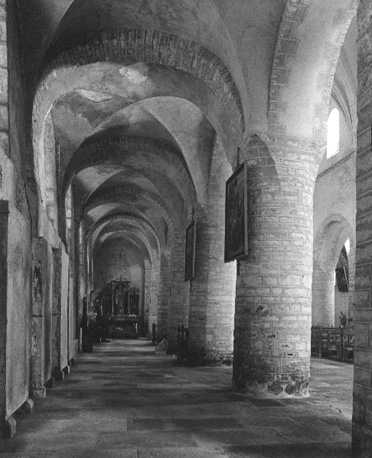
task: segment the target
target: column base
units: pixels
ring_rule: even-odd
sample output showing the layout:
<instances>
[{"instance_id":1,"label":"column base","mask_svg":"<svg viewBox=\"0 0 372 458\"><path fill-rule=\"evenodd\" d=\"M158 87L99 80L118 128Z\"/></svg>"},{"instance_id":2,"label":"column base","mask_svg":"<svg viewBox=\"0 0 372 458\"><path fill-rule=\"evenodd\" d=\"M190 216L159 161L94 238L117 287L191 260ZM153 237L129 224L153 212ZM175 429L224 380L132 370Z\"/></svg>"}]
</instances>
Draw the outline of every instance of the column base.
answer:
<instances>
[{"instance_id":1,"label":"column base","mask_svg":"<svg viewBox=\"0 0 372 458\"><path fill-rule=\"evenodd\" d=\"M16 435L16 421L14 417L15 416L11 416L5 420L2 426L2 434L3 438L7 439L11 439L12 438Z\"/></svg>"},{"instance_id":2,"label":"column base","mask_svg":"<svg viewBox=\"0 0 372 458\"><path fill-rule=\"evenodd\" d=\"M173 355L178 353L178 349L179 347L176 340L170 339L168 339L168 343L167 354L172 355Z\"/></svg>"},{"instance_id":3,"label":"column base","mask_svg":"<svg viewBox=\"0 0 372 458\"><path fill-rule=\"evenodd\" d=\"M65 374L63 370L56 368L55 368L53 372L53 377L55 381L63 381L65 377Z\"/></svg>"},{"instance_id":4,"label":"column base","mask_svg":"<svg viewBox=\"0 0 372 458\"><path fill-rule=\"evenodd\" d=\"M34 407L34 401L30 398L28 398L21 407L22 412L26 415L28 415L32 414Z\"/></svg>"},{"instance_id":5,"label":"column base","mask_svg":"<svg viewBox=\"0 0 372 458\"><path fill-rule=\"evenodd\" d=\"M45 387L48 389L52 388L54 386L55 382L55 381L54 377L52 377L45 383Z\"/></svg>"},{"instance_id":6,"label":"column base","mask_svg":"<svg viewBox=\"0 0 372 458\"><path fill-rule=\"evenodd\" d=\"M33 388L32 391L32 397L35 399L42 399L46 397L46 387L44 386L40 386L42 387Z\"/></svg>"},{"instance_id":7,"label":"column base","mask_svg":"<svg viewBox=\"0 0 372 458\"><path fill-rule=\"evenodd\" d=\"M231 365L233 360L233 354L228 352L221 352L210 350L201 349L195 348L191 348L193 349L187 350L186 358L185 358L188 363L192 365L208 366L209 365L220 365L222 364L227 365Z\"/></svg>"},{"instance_id":8,"label":"column base","mask_svg":"<svg viewBox=\"0 0 372 458\"><path fill-rule=\"evenodd\" d=\"M253 396L256 398L279 399L292 398L306 398L310 396L309 385L309 380L284 380L277 380L264 383L252 382L248 382L243 385L241 383L237 384L233 381L233 390Z\"/></svg>"}]
</instances>

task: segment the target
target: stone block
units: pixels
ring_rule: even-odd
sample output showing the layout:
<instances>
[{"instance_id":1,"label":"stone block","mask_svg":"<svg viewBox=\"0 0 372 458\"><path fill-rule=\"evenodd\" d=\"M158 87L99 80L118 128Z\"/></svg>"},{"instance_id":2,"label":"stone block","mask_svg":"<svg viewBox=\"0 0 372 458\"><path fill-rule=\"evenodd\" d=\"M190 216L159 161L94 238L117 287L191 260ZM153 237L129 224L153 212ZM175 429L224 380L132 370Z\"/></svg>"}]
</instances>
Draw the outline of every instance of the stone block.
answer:
<instances>
[{"instance_id":1,"label":"stone block","mask_svg":"<svg viewBox=\"0 0 372 458\"><path fill-rule=\"evenodd\" d=\"M7 45L0 42L0 67L3 68L7 68L8 64L8 59L7 55L8 49ZM1 34L1 30L0 28L0 32Z\"/></svg>"},{"instance_id":2,"label":"stone block","mask_svg":"<svg viewBox=\"0 0 372 458\"><path fill-rule=\"evenodd\" d=\"M7 25L5 20L1 18L0 21L0 41L6 42L7 40ZM1 17L1 13L0 11L0 15Z\"/></svg>"},{"instance_id":3,"label":"stone block","mask_svg":"<svg viewBox=\"0 0 372 458\"><path fill-rule=\"evenodd\" d=\"M0 68L0 104L4 104L8 103L8 69L6 68Z\"/></svg>"}]
</instances>

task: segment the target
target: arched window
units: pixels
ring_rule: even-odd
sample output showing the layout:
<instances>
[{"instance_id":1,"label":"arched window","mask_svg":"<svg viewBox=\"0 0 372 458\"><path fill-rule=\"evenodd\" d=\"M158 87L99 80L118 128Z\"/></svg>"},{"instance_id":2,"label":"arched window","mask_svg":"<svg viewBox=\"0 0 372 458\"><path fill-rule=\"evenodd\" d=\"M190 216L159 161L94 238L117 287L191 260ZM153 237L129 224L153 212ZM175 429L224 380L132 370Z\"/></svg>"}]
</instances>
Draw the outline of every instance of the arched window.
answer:
<instances>
[{"instance_id":1,"label":"arched window","mask_svg":"<svg viewBox=\"0 0 372 458\"><path fill-rule=\"evenodd\" d=\"M327 158L331 158L339 152L340 142L340 114L338 109L334 108L330 113L328 120L327 143Z\"/></svg>"},{"instance_id":2,"label":"arched window","mask_svg":"<svg viewBox=\"0 0 372 458\"><path fill-rule=\"evenodd\" d=\"M336 268L336 283L340 292L349 292L349 267L347 251L345 245L341 251Z\"/></svg>"},{"instance_id":3,"label":"arched window","mask_svg":"<svg viewBox=\"0 0 372 458\"><path fill-rule=\"evenodd\" d=\"M348 238L345 243L346 244L344 244L347 255L351 254L350 253L351 245L350 238Z\"/></svg>"}]
</instances>

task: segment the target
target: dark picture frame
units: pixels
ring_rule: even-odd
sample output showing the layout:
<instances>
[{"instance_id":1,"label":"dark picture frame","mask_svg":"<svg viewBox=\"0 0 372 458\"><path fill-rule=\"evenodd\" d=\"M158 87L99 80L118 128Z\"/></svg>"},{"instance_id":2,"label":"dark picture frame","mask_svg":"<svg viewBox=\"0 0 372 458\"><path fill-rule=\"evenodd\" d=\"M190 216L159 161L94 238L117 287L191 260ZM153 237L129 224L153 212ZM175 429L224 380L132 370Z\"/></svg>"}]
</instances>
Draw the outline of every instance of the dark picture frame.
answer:
<instances>
[{"instance_id":1,"label":"dark picture frame","mask_svg":"<svg viewBox=\"0 0 372 458\"><path fill-rule=\"evenodd\" d=\"M189 281L195 279L196 267L196 222L192 221L186 229L185 248L185 281Z\"/></svg>"},{"instance_id":2,"label":"dark picture frame","mask_svg":"<svg viewBox=\"0 0 372 458\"><path fill-rule=\"evenodd\" d=\"M240 259L248 255L248 181L247 163L242 163L227 181L226 186L225 215L225 263Z\"/></svg>"}]
</instances>

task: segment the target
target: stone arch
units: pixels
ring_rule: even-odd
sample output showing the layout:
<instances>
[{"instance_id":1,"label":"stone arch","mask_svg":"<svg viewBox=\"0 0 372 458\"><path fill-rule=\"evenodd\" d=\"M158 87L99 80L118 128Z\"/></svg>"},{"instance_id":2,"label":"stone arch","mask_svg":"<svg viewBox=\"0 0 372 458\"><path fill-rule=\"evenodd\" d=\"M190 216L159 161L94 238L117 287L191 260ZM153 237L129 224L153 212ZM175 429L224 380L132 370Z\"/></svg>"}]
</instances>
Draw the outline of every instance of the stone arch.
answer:
<instances>
[{"instance_id":1,"label":"stone arch","mask_svg":"<svg viewBox=\"0 0 372 458\"><path fill-rule=\"evenodd\" d=\"M116 224L118 229L123 229L127 230L132 229L138 234L142 234L143 235L142 239L146 242L144 244L147 248L149 254L152 250L159 254L160 252L160 242L155 230L148 221L139 219L138 215L128 215L123 213L115 215L109 215L94 225L90 232L92 239L94 245L103 232L101 232L111 228Z\"/></svg>"},{"instance_id":2,"label":"stone arch","mask_svg":"<svg viewBox=\"0 0 372 458\"><path fill-rule=\"evenodd\" d=\"M240 95L230 72L223 62L217 56L197 42L158 30L140 29L124 29L118 31L104 32L89 43L83 44L69 50L62 51L57 58L46 64L46 73L61 67L86 65L90 63L107 61L123 63L141 62L161 65L187 73L205 82L219 100L224 102L225 109L231 113L241 129L244 124L244 115Z\"/></svg>"},{"instance_id":3,"label":"stone arch","mask_svg":"<svg viewBox=\"0 0 372 458\"><path fill-rule=\"evenodd\" d=\"M90 95L84 93L89 91L77 90L67 94L58 100L53 109L53 115L60 144L59 165L59 175L63 175L65 168L75 153L85 142L105 136L113 137L117 136L140 137L168 142L170 148L177 152L187 168L194 183L200 201L205 200L206 182L210 160L210 153L216 133L214 129L198 107L184 99L178 97L160 96L146 98L136 101L130 100L128 104L120 95L102 95L104 102L93 102L92 97L100 95L93 91Z\"/></svg>"},{"instance_id":4,"label":"stone arch","mask_svg":"<svg viewBox=\"0 0 372 458\"><path fill-rule=\"evenodd\" d=\"M173 222L172 222L162 206L151 201L152 207L151 213L145 210L138 210L135 203L131 203L125 200L128 195L124 194L120 198L114 199L110 199L110 197L100 199L92 202L90 207L86 209L85 215L89 215L89 208L94 211L103 209L108 206L112 214L118 213L131 214L137 216L141 219L145 219L155 230L159 238L162 248L166 246L167 242L166 236L163 225L162 226L159 217L167 224L167 231L172 230L173 226ZM140 205L142 206L145 201Z\"/></svg>"},{"instance_id":5,"label":"stone arch","mask_svg":"<svg viewBox=\"0 0 372 458\"><path fill-rule=\"evenodd\" d=\"M182 77L183 84L171 85L171 90L157 95L177 95L190 101L200 108L211 121L224 142L226 151L233 151L240 140L243 129L244 119L240 98L231 74L218 57L194 42L167 35L161 32L141 30L124 30L119 32L104 34L93 42L61 53L57 59L49 63L34 98L33 115L33 138L36 174L42 187L40 178L42 165L45 161L44 141L45 135L45 121L56 101L66 93L85 84L83 74L95 72L100 65L107 71L122 72L125 77L133 78L133 74L138 74L138 70L135 66L135 62L144 62L145 70L161 68L163 72L168 72L171 81L175 76L174 72ZM194 89L186 90L187 86L194 78ZM129 67L120 67L120 65L129 65ZM227 146L232 140L233 144Z\"/></svg>"},{"instance_id":6,"label":"stone arch","mask_svg":"<svg viewBox=\"0 0 372 458\"><path fill-rule=\"evenodd\" d=\"M227 20L224 6L213 0L180 0L176 3L172 0L145 0L135 4L129 0L108 0L104 2L97 0L64 0L65 8L61 11L48 36L49 39L43 40L40 51L44 56L44 62L48 62L62 51L75 45L84 44L88 39L92 41L97 37L97 31L116 32L127 28L134 29L156 30L180 40L195 40L202 47L208 50L219 58L231 72L238 87L246 110L250 103L246 103L249 97L244 82L243 69L239 60L239 54Z\"/></svg>"},{"instance_id":7,"label":"stone arch","mask_svg":"<svg viewBox=\"0 0 372 458\"><path fill-rule=\"evenodd\" d=\"M130 202L133 200L137 200L139 197L153 206L162 218L163 217L170 227L173 223L172 219L169 215L176 215L176 209L168 205L168 202L164 201L157 195L149 191L143 191L140 187L133 184L134 185L116 186L98 190L90 196L84 207L85 213L89 213L89 211L98 205L104 204L106 202Z\"/></svg>"},{"instance_id":8,"label":"stone arch","mask_svg":"<svg viewBox=\"0 0 372 458\"><path fill-rule=\"evenodd\" d=\"M142 158L144 163L151 164L164 171L170 168L172 172L178 178L177 185L178 190L185 200L191 196L191 200L196 199L193 181L183 161L179 159L179 153L164 141L151 139L143 137L130 137L117 135L110 137L104 137L100 139L92 139L84 144L76 153L68 165L64 177L62 189L63 195L70 183L74 174L77 174L85 168L101 164L106 164L119 165L130 161L139 163L139 158Z\"/></svg>"},{"instance_id":9,"label":"stone arch","mask_svg":"<svg viewBox=\"0 0 372 458\"><path fill-rule=\"evenodd\" d=\"M93 139L85 143L76 153L68 165L65 173L60 196L62 202L65 193L69 186L74 175L85 169L95 167L112 168L116 174L122 168L138 173L146 177L155 185L159 192L161 200L172 198L172 207L176 209L175 215L182 220L188 212L188 205L196 201L195 188L192 180L179 153L167 143L163 141L139 137L113 136L100 139ZM60 233L64 234L64 228L60 225ZM59 219L63 225L63 213ZM84 200L81 205L85 205ZM144 168L147 163L147 169Z\"/></svg>"},{"instance_id":10,"label":"stone arch","mask_svg":"<svg viewBox=\"0 0 372 458\"><path fill-rule=\"evenodd\" d=\"M353 0L288 0L283 14L279 30L273 61L270 87L269 106L268 116L270 129L281 134L285 134L290 138L305 138L323 147L325 138L327 114L337 64L341 48L351 22L356 13L357 2ZM316 160L320 160L322 156L321 148L318 148Z\"/></svg>"},{"instance_id":11,"label":"stone arch","mask_svg":"<svg viewBox=\"0 0 372 458\"><path fill-rule=\"evenodd\" d=\"M100 221L105 219L111 215L122 215L130 219L137 218L139 222L145 222L146 226L151 230L151 234L156 236L159 243L159 248L163 249L166 243L165 239L165 235L162 230L162 227L158 223L158 221L151 218L144 212L137 209L135 205L124 203L119 204L115 201L111 206L109 202L105 202L104 207L109 206L108 211L103 212L102 217L98 220ZM101 211L102 205L95 208Z\"/></svg>"},{"instance_id":12,"label":"stone arch","mask_svg":"<svg viewBox=\"0 0 372 458\"><path fill-rule=\"evenodd\" d=\"M355 248L355 239L353 230L349 222L341 214L335 214L329 216L322 224L315 237L314 242L314 259L312 291L312 322L314 326L335 326L334 277L334 273L341 250L347 239L350 239L350 253L349 260L353 260Z\"/></svg>"}]
</instances>

